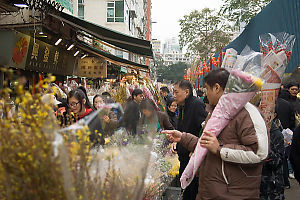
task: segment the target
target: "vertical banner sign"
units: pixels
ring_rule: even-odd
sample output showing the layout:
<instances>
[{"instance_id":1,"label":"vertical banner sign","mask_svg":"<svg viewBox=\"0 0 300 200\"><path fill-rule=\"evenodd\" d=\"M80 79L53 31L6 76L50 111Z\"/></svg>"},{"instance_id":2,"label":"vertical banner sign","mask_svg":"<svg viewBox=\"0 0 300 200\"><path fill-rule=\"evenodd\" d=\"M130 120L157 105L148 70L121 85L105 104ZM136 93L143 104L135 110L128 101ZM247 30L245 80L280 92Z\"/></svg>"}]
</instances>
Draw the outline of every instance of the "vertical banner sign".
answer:
<instances>
[{"instance_id":1,"label":"vertical banner sign","mask_svg":"<svg viewBox=\"0 0 300 200\"><path fill-rule=\"evenodd\" d=\"M106 78L107 76L107 64L106 60L103 59L98 57L85 57L87 58L79 59L78 64L78 76L82 77L95 78Z\"/></svg>"}]
</instances>

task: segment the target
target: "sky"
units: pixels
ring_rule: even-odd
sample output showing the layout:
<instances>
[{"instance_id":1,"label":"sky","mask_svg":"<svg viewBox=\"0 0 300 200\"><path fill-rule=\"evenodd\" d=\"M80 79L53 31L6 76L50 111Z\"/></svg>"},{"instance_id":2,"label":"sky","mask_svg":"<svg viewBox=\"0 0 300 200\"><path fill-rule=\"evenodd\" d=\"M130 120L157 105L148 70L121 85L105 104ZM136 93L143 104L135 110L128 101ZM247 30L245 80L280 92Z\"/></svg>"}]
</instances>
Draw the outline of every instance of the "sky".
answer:
<instances>
[{"instance_id":1,"label":"sky","mask_svg":"<svg viewBox=\"0 0 300 200\"><path fill-rule=\"evenodd\" d=\"M152 21L157 23L152 23L152 39L156 39L163 42L167 39L173 37L178 37L180 29L179 23L179 19L182 19L184 15L187 15L194 10L200 10L206 7L217 10L220 8L222 1L220 0L152 0Z\"/></svg>"}]
</instances>

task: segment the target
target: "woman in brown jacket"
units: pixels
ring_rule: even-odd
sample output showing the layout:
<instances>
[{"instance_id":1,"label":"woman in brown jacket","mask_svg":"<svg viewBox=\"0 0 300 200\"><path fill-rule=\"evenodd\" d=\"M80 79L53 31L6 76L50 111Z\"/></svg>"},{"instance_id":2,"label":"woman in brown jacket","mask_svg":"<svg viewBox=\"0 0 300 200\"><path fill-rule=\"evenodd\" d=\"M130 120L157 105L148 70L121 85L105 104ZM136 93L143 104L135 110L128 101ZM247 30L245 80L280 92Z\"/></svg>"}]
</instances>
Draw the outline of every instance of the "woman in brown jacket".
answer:
<instances>
[{"instance_id":1,"label":"woman in brown jacket","mask_svg":"<svg viewBox=\"0 0 300 200\"><path fill-rule=\"evenodd\" d=\"M109 112L103 113L103 114L102 120L104 121L103 127L104 125L104 135L110 136L114 134L114 131L118 126L119 125L117 117L112 110L107 111ZM104 112L106 108L105 107L105 103L101 95L95 95L93 99L93 106L95 109L96 110L104 108L103 112ZM100 112L101 114L101 111Z\"/></svg>"},{"instance_id":2,"label":"woman in brown jacket","mask_svg":"<svg viewBox=\"0 0 300 200\"><path fill-rule=\"evenodd\" d=\"M140 105L140 109L142 113L141 122L141 124L148 123L157 123L157 126L158 130L173 130L174 128L170 122L167 114L156 110L156 107L152 100L148 99L146 99L142 101Z\"/></svg>"}]
</instances>

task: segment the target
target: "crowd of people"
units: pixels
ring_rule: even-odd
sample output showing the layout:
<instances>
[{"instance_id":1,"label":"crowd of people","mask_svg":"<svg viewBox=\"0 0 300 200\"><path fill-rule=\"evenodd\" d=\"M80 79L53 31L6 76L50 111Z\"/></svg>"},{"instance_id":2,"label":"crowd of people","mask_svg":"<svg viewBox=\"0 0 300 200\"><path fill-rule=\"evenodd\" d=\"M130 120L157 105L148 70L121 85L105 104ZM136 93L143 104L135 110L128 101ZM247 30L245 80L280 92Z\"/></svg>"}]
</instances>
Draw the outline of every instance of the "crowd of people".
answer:
<instances>
[{"instance_id":1,"label":"crowd of people","mask_svg":"<svg viewBox=\"0 0 300 200\"><path fill-rule=\"evenodd\" d=\"M299 122L295 118L299 113L299 99L296 97L299 92L299 84L291 82L282 86L276 103L275 114L275 118L272 124L270 131L261 131L266 129L263 118L258 109L253 105L247 106L235 116L217 138L209 132L202 133L197 127L204 118L199 119L201 114L197 113L198 118L189 113L189 108L196 112L196 109L192 105L196 105L198 101L193 101L188 91L183 92L177 88L180 84L174 87L174 92L179 108L179 114L177 130L165 131L169 140L178 143L178 153L182 167L180 173L181 174L197 144L201 134L204 134L200 141L201 146L205 147L209 151L199 169L196 177L188 187L184 190L183 199L276 199L284 199L284 190L290 188L289 178L295 178L300 182L299 176L300 162L300 127ZM207 121L223 93L229 74L225 69L217 69L209 73L204 79L206 92L197 92L198 98L204 102L208 116ZM293 139L291 144L286 141L282 133L287 127L293 132ZM255 156L259 154L267 154L268 158L260 162L254 162ZM267 152L260 147L259 144L263 143L267 144L269 148ZM268 135L270 141L262 141L261 135ZM204 115L205 111L201 109L201 113ZM182 93L183 97L184 101L180 98ZM195 106L199 109L202 105ZM186 151L182 155L182 149ZM191 123L195 121L197 125ZM196 188L198 184L198 192Z\"/></svg>"},{"instance_id":2,"label":"crowd of people","mask_svg":"<svg viewBox=\"0 0 300 200\"><path fill-rule=\"evenodd\" d=\"M172 143L172 151L178 154L180 163L179 176L180 178L187 165L201 135L202 135L200 142L202 146L208 149L208 153L191 183L182 193L182 200L219 199L284 199L284 190L290 187L289 178L296 178L300 183L300 126L296 116L300 114L300 101L297 97L299 90L299 84L291 82L281 87L275 107L275 117L270 130L266 131L266 125L256 105L248 104L230 122L217 138L209 132L203 132L205 124L223 94L230 73L224 69L215 69L206 75L204 79L205 89L197 91L197 95L193 95L193 85L187 80L180 80L173 84L172 88L173 92L166 86L160 88L160 93L166 112L159 111L158 107L153 100L144 98L143 90L134 88L128 101L123 106L112 106L102 119L105 124L104 131L106 135L111 136L117 128L124 127L128 134L134 135L139 134L139 128L145 124L150 123L157 125L157 132L162 131ZM115 102L108 91L95 95L91 102L84 87L80 86L71 90L66 94L67 98L58 98L51 94L43 94L42 102L51 104L61 127L68 126L104 107ZM288 129L294 133L292 143L288 143L281 132ZM256 157L265 153L269 155L263 162L255 162ZM267 151L261 147L262 144L267 144L269 148ZM262 139L265 135L269 137L269 142Z\"/></svg>"}]
</instances>

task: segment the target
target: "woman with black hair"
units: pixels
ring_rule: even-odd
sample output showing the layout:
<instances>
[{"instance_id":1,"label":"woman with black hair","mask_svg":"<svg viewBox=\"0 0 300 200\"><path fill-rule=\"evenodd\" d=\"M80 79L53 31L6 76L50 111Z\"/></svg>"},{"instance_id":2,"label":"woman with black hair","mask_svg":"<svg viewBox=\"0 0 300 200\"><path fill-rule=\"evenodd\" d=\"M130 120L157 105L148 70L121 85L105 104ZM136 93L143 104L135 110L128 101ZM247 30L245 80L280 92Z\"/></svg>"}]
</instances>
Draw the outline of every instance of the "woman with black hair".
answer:
<instances>
[{"instance_id":1,"label":"woman with black hair","mask_svg":"<svg viewBox=\"0 0 300 200\"><path fill-rule=\"evenodd\" d=\"M104 101L101 95L98 94L94 96L93 99L93 106L94 110L98 110L99 109L105 105Z\"/></svg>"},{"instance_id":2,"label":"woman with black hair","mask_svg":"<svg viewBox=\"0 0 300 200\"><path fill-rule=\"evenodd\" d=\"M68 93L67 100L67 106L60 112L58 112L58 118L62 127L65 127L70 125L90 114L93 110L92 107L87 100L86 96L82 90L77 88L78 89L74 89Z\"/></svg>"},{"instance_id":3,"label":"woman with black hair","mask_svg":"<svg viewBox=\"0 0 300 200\"><path fill-rule=\"evenodd\" d=\"M88 99L85 94L81 89L77 88L69 92L67 100L68 104L68 106L70 109L74 114L76 121L83 118L88 115L93 111L92 107L87 99Z\"/></svg>"},{"instance_id":4,"label":"woman with black hair","mask_svg":"<svg viewBox=\"0 0 300 200\"><path fill-rule=\"evenodd\" d=\"M79 86L78 89L82 90L84 92L86 99L87 104L86 104L88 108L95 109L90 105L92 105L89 100L86 90L83 86Z\"/></svg>"},{"instance_id":5,"label":"woman with black hair","mask_svg":"<svg viewBox=\"0 0 300 200\"><path fill-rule=\"evenodd\" d=\"M167 108L167 112L169 119L170 122L173 126L175 129L177 126L177 124L178 118L176 113L177 109L177 104L174 98L169 98L166 103Z\"/></svg>"}]
</instances>

